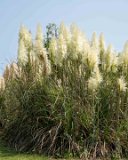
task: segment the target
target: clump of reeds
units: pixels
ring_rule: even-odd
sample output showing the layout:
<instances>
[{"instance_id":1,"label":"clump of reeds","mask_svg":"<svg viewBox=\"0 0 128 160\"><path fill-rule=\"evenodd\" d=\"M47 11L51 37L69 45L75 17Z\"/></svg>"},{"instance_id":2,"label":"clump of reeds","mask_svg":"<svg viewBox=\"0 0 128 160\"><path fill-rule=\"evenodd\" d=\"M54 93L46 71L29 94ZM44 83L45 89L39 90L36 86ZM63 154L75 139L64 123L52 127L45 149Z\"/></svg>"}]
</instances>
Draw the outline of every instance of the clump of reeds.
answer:
<instances>
[{"instance_id":1,"label":"clump of reeds","mask_svg":"<svg viewBox=\"0 0 128 160\"><path fill-rule=\"evenodd\" d=\"M103 34L101 34L98 40L96 33L93 34L91 42L89 41L76 25L71 25L70 30L62 23L59 28L58 36L53 36L49 43L49 47L46 49L44 45L44 40L41 29L41 26L38 26L36 37L33 41L30 30L29 32L26 27L22 26L20 30L18 56L17 63L13 63L5 68L4 78L0 79L0 88L4 93L4 121L5 127L4 134L4 138L10 146L14 146L17 151L27 151L40 153L44 153L50 155L63 157L67 154L74 156L78 156L85 159L100 157L107 158L111 158L113 157L120 158L128 156L128 105L128 43L125 44L124 49L120 55L110 45L106 47Z\"/></svg>"}]
</instances>

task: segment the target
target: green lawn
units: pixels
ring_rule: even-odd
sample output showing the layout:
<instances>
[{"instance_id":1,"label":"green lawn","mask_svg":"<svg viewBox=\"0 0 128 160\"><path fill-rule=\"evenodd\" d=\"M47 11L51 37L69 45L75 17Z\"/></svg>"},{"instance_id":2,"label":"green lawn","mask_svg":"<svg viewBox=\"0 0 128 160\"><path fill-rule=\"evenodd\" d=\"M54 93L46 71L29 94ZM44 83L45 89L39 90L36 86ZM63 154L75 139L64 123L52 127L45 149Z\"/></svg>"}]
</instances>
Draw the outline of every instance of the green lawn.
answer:
<instances>
[{"instance_id":1,"label":"green lawn","mask_svg":"<svg viewBox=\"0 0 128 160\"><path fill-rule=\"evenodd\" d=\"M35 155L23 154L17 153L11 150L6 148L1 145L0 146L0 160L47 160L51 158L42 157L44 156Z\"/></svg>"},{"instance_id":2,"label":"green lawn","mask_svg":"<svg viewBox=\"0 0 128 160\"><path fill-rule=\"evenodd\" d=\"M35 154L31 155L33 154L26 154L16 153L16 152L11 150L6 147L4 147L4 146L0 144L0 160L56 160L48 157L40 156ZM73 158L69 159L71 158L67 159L68 160L79 160L77 159L71 159ZM57 159L60 160L67 160L65 159ZM127 159L123 159L121 160L125 160ZM116 160L118 159L113 159Z\"/></svg>"},{"instance_id":3,"label":"green lawn","mask_svg":"<svg viewBox=\"0 0 128 160\"><path fill-rule=\"evenodd\" d=\"M6 147L5 148L2 144L1 146L1 141L0 143L0 160L55 160L55 159L47 157L41 156L35 154L31 155L33 154L26 154L16 153L16 152L11 150ZM70 158L72 159L67 159L69 160L76 160L78 159L74 159ZM62 159L65 160L66 160L66 159Z\"/></svg>"},{"instance_id":4,"label":"green lawn","mask_svg":"<svg viewBox=\"0 0 128 160\"><path fill-rule=\"evenodd\" d=\"M1 139L0 141L0 160L55 160L54 158L46 157L42 155L43 156L39 155L33 154L28 154L18 153L13 150L10 149L6 147L2 144ZM79 159L75 159L69 158L67 159L68 158L64 159L57 159L60 160L77 160Z\"/></svg>"}]
</instances>

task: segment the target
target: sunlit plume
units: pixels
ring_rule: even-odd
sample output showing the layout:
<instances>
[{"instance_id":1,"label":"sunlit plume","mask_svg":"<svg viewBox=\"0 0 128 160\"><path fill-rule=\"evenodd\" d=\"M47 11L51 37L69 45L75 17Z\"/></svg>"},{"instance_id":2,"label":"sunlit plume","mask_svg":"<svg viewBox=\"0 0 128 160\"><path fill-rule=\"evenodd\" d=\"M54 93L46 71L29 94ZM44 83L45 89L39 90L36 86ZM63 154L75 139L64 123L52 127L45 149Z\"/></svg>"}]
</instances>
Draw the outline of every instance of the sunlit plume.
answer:
<instances>
[{"instance_id":1,"label":"sunlit plume","mask_svg":"<svg viewBox=\"0 0 128 160\"><path fill-rule=\"evenodd\" d=\"M96 67L95 68L94 72L93 72L91 77L89 78L88 83L88 88L93 91L95 91L99 86L99 85L102 81L102 77L99 70L98 66Z\"/></svg>"},{"instance_id":2,"label":"sunlit plume","mask_svg":"<svg viewBox=\"0 0 128 160\"><path fill-rule=\"evenodd\" d=\"M8 65L6 65L3 75L3 76L5 80L5 81L9 79L10 77L10 66Z\"/></svg>"},{"instance_id":3,"label":"sunlit plume","mask_svg":"<svg viewBox=\"0 0 128 160\"><path fill-rule=\"evenodd\" d=\"M89 51L87 56L88 64L90 68L90 69L94 69L96 65L98 65L99 60L98 55L98 54L97 50L93 49L89 49L91 50Z\"/></svg>"},{"instance_id":4,"label":"sunlit plume","mask_svg":"<svg viewBox=\"0 0 128 160\"><path fill-rule=\"evenodd\" d=\"M85 49L85 44L86 46L88 42L87 41L83 32L80 31L78 27L74 24L72 24L70 28L71 32L71 37L70 50L71 54L72 52L72 56L74 59L78 58L78 55L83 53Z\"/></svg>"},{"instance_id":5,"label":"sunlit plume","mask_svg":"<svg viewBox=\"0 0 128 160\"><path fill-rule=\"evenodd\" d=\"M4 71L3 76L6 82L7 81L17 77L20 77L21 73L21 68L17 65L18 64L14 62L9 65L7 65Z\"/></svg>"},{"instance_id":6,"label":"sunlit plume","mask_svg":"<svg viewBox=\"0 0 128 160\"><path fill-rule=\"evenodd\" d=\"M19 42L21 39L25 42L25 46L28 50L29 49L32 47L32 37L31 33L26 27L22 25L20 29L19 36Z\"/></svg>"},{"instance_id":7,"label":"sunlit plume","mask_svg":"<svg viewBox=\"0 0 128 160\"><path fill-rule=\"evenodd\" d=\"M119 64L125 66L127 66L128 64L128 40L125 44L122 52L119 56Z\"/></svg>"},{"instance_id":8,"label":"sunlit plume","mask_svg":"<svg viewBox=\"0 0 128 160\"><path fill-rule=\"evenodd\" d=\"M5 82L4 77L0 77L0 91L5 89Z\"/></svg>"},{"instance_id":9,"label":"sunlit plume","mask_svg":"<svg viewBox=\"0 0 128 160\"><path fill-rule=\"evenodd\" d=\"M25 65L28 61L28 54L27 50L25 46L25 43L23 39L20 39L19 43L18 52L18 63L22 65Z\"/></svg>"},{"instance_id":10,"label":"sunlit plume","mask_svg":"<svg viewBox=\"0 0 128 160\"><path fill-rule=\"evenodd\" d=\"M122 91L126 91L127 87L126 88L126 83L124 79L124 77L120 77L117 82L119 87L119 90Z\"/></svg>"},{"instance_id":11,"label":"sunlit plume","mask_svg":"<svg viewBox=\"0 0 128 160\"><path fill-rule=\"evenodd\" d=\"M104 52L106 49L105 42L104 35L105 34L101 33L99 39L99 47L102 52Z\"/></svg>"},{"instance_id":12,"label":"sunlit plume","mask_svg":"<svg viewBox=\"0 0 128 160\"><path fill-rule=\"evenodd\" d=\"M42 46L41 46L39 41L35 41L37 42L35 45L35 51L37 62L39 62L39 65L43 66L42 69L42 73L47 74L49 74L51 70L50 66L50 62L49 62L47 53L46 49Z\"/></svg>"},{"instance_id":13,"label":"sunlit plume","mask_svg":"<svg viewBox=\"0 0 128 160\"><path fill-rule=\"evenodd\" d=\"M63 22L60 24L59 31L59 35L63 35L63 37L65 40L67 44L67 46L70 42L71 38L71 34L68 29Z\"/></svg>"},{"instance_id":14,"label":"sunlit plume","mask_svg":"<svg viewBox=\"0 0 128 160\"><path fill-rule=\"evenodd\" d=\"M97 38L96 32L95 31L92 35L91 43L91 47L94 49L98 50L99 48L99 42Z\"/></svg>"},{"instance_id":15,"label":"sunlit plume","mask_svg":"<svg viewBox=\"0 0 128 160\"><path fill-rule=\"evenodd\" d=\"M61 64L62 60L66 58L67 56L67 47L66 42L63 36L64 35L59 35L59 37L57 41L57 51L55 56L56 64Z\"/></svg>"},{"instance_id":16,"label":"sunlit plume","mask_svg":"<svg viewBox=\"0 0 128 160\"><path fill-rule=\"evenodd\" d=\"M36 38L34 39L39 40L43 43L43 37L42 26L39 24L37 25Z\"/></svg>"},{"instance_id":17,"label":"sunlit plume","mask_svg":"<svg viewBox=\"0 0 128 160\"><path fill-rule=\"evenodd\" d=\"M21 72L20 66L19 68L18 66L14 61L10 66L10 78L15 78L20 76Z\"/></svg>"},{"instance_id":18,"label":"sunlit plume","mask_svg":"<svg viewBox=\"0 0 128 160\"><path fill-rule=\"evenodd\" d=\"M105 57L105 62L104 66L106 71L116 71L117 69L118 62L118 58L116 54L113 49L112 45L109 45L106 52Z\"/></svg>"}]
</instances>

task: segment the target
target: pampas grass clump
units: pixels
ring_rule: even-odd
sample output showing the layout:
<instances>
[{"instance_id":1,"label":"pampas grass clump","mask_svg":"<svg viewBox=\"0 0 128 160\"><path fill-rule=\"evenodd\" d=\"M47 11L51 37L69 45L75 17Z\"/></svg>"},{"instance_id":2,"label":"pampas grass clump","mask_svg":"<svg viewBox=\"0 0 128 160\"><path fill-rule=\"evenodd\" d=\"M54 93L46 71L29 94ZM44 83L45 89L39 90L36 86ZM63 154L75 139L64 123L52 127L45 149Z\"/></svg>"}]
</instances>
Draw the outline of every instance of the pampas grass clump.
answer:
<instances>
[{"instance_id":1,"label":"pampas grass clump","mask_svg":"<svg viewBox=\"0 0 128 160\"><path fill-rule=\"evenodd\" d=\"M128 83L128 43L126 43L121 54L118 54L110 44L107 48L105 43L103 33L102 33L98 39L96 33L93 33L91 41L87 39L83 32L74 24L68 29L62 22L58 30L58 35L52 37L47 48L45 48L44 39L40 24L37 28L36 38L33 40L31 33L26 27L22 26L19 33L19 40L18 57L17 62L11 64L6 67L3 77L0 80L1 98L0 104L5 107L1 107L1 119L3 120L4 128L3 138L9 146L14 147L16 150L21 151L41 153L60 157L64 157L66 154L79 157L85 159L94 159L98 157L103 158L113 158L111 157L121 158L128 157L128 89L127 91Z\"/></svg>"}]
</instances>

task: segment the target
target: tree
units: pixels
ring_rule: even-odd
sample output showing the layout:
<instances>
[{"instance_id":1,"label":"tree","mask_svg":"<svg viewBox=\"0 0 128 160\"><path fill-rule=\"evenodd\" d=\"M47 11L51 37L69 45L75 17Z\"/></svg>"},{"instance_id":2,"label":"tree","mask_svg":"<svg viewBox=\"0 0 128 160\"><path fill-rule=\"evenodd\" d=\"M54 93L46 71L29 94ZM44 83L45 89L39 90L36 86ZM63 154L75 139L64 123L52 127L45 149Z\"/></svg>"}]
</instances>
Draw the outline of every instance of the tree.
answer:
<instances>
[{"instance_id":1,"label":"tree","mask_svg":"<svg viewBox=\"0 0 128 160\"><path fill-rule=\"evenodd\" d=\"M48 50L50 41L53 37L58 37L58 28L56 24L54 23L49 23L46 27L46 37L45 42L45 46Z\"/></svg>"}]
</instances>

